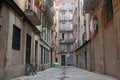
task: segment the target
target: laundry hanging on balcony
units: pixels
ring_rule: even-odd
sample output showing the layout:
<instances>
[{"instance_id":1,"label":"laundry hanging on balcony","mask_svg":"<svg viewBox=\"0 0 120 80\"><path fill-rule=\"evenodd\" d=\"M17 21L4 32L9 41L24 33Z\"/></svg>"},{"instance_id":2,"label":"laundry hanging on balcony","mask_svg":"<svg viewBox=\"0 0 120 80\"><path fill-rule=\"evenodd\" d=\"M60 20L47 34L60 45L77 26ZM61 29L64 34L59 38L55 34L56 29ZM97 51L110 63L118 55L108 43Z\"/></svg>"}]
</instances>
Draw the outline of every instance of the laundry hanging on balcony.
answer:
<instances>
[{"instance_id":1,"label":"laundry hanging on balcony","mask_svg":"<svg viewBox=\"0 0 120 80\"><path fill-rule=\"evenodd\" d=\"M93 19L91 17L90 26L90 31L93 32L94 32L94 28Z\"/></svg>"},{"instance_id":2,"label":"laundry hanging on balcony","mask_svg":"<svg viewBox=\"0 0 120 80\"><path fill-rule=\"evenodd\" d=\"M39 0L35 0L34 4L37 8L39 5Z\"/></svg>"}]
</instances>

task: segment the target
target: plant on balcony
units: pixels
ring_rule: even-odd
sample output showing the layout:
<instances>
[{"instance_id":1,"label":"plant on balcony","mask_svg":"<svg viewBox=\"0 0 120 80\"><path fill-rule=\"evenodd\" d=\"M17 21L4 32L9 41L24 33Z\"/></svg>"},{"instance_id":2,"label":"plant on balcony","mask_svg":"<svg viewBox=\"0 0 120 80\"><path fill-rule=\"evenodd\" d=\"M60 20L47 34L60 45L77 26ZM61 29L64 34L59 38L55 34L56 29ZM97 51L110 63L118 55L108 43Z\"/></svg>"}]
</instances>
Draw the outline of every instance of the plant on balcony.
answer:
<instances>
[{"instance_id":1,"label":"plant on balcony","mask_svg":"<svg viewBox=\"0 0 120 80\"><path fill-rule=\"evenodd\" d=\"M44 12L45 11L45 7L43 2L40 0L39 1L39 8L41 12Z\"/></svg>"},{"instance_id":2,"label":"plant on balcony","mask_svg":"<svg viewBox=\"0 0 120 80\"><path fill-rule=\"evenodd\" d=\"M45 7L46 6L42 5L40 7L41 12L44 12L45 11Z\"/></svg>"}]
</instances>

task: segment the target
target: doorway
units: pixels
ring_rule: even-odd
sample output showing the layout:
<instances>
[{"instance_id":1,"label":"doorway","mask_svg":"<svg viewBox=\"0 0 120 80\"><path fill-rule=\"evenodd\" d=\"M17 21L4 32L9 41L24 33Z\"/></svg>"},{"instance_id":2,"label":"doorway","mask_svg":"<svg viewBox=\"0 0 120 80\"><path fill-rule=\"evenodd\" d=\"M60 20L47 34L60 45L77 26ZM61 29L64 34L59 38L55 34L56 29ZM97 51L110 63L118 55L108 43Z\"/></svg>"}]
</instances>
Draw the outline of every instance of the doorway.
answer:
<instances>
[{"instance_id":1,"label":"doorway","mask_svg":"<svg viewBox=\"0 0 120 80\"><path fill-rule=\"evenodd\" d=\"M27 34L26 35L26 64L29 64L30 63L31 53L31 36Z\"/></svg>"},{"instance_id":2,"label":"doorway","mask_svg":"<svg viewBox=\"0 0 120 80\"><path fill-rule=\"evenodd\" d=\"M38 41L35 41L35 68L37 71L37 68L38 64L37 66L38 60Z\"/></svg>"},{"instance_id":3,"label":"doorway","mask_svg":"<svg viewBox=\"0 0 120 80\"><path fill-rule=\"evenodd\" d=\"M66 56L65 55L61 55L61 65L64 66L65 66L66 58Z\"/></svg>"},{"instance_id":4,"label":"doorway","mask_svg":"<svg viewBox=\"0 0 120 80\"><path fill-rule=\"evenodd\" d=\"M85 68L87 71L87 53L85 49Z\"/></svg>"}]
</instances>

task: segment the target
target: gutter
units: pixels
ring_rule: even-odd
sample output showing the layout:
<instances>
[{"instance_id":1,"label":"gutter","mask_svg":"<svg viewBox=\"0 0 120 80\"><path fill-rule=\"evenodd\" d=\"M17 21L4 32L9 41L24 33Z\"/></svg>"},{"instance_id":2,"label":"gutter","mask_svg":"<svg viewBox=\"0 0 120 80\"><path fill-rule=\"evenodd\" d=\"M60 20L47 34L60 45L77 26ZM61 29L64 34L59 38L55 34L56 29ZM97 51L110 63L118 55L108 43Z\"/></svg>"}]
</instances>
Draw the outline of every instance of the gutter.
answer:
<instances>
[{"instance_id":1,"label":"gutter","mask_svg":"<svg viewBox=\"0 0 120 80\"><path fill-rule=\"evenodd\" d=\"M25 14L19 7L13 0L5 0L5 2L18 14L22 19L23 17L23 21L26 21L33 29L35 33L39 34L40 32L36 27L33 23L32 25L32 23L27 17Z\"/></svg>"}]
</instances>

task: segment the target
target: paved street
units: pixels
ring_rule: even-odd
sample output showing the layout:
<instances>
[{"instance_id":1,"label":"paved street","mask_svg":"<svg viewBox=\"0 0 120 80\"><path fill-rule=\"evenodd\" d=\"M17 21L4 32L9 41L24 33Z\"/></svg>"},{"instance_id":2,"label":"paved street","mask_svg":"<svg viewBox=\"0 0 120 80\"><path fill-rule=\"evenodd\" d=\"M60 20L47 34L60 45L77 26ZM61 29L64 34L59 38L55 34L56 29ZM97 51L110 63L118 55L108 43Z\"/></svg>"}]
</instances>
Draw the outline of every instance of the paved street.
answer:
<instances>
[{"instance_id":1,"label":"paved street","mask_svg":"<svg viewBox=\"0 0 120 80\"><path fill-rule=\"evenodd\" d=\"M47 70L38 72L37 75L33 76L24 76L13 79L10 80L117 80L117 79L107 76L101 75L94 73L90 72L80 69L73 67L62 67L58 68L51 68Z\"/></svg>"}]
</instances>

